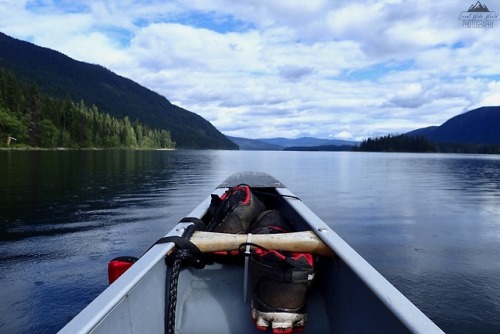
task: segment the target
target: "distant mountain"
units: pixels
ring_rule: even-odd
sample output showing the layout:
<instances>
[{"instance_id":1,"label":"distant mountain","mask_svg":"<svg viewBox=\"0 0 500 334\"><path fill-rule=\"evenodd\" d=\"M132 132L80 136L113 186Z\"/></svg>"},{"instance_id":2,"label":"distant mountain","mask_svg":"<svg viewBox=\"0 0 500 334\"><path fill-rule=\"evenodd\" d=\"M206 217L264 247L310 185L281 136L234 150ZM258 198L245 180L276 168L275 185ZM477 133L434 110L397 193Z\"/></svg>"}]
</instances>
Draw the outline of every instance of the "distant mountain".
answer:
<instances>
[{"instance_id":1,"label":"distant mountain","mask_svg":"<svg viewBox=\"0 0 500 334\"><path fill-rule=\"evenodd\" d=\"M352 151L354 147L355 146L349 145L322 145L318 146L310 146L294 147L290 147L284 148L284 151Z\"/></svg>"},{"instance_id":2,"label":"distant mountain","mask_svg":"<svg viewBox=\"0 0 500 334\"><path fill-rule=\"evenodd\" d=\"M280 138L271 138L259 139L260 141L284 147L303 147L320 146L333 145L340 146L345 145L350 146L354 146L359 143L352 141L337 140L327 139L323 139L311 137L301 137L296 139Z\"/></svg>"},{"instance_id":3,"label":"distant mountain","mask_svg":"<svg viewBox=\"0 0 500 334\"><path fill-rule=\"evenodd\" d=\"M251 139L237 137L225 136L228 138L239 146L240 150L261 150L265 151L269 150L278 151L283 150L283 146L276 145L267 143L259 140Z\"/></svg>"},{"instance_id":4,"label":"distant mountain","mask_svg":"<svg viewBox=\"0 0 500 334\"><path fill-rule=\"evenodd\" d=\"M314 147L312 150L322 150L329 151L338 150L339 147L352 147L359 143L352 141L334 140L314 138L312 137L303 137L295 139L281 138L251 139L236 137L227 137L240 146L240 150L309 150ZM344 148L339 150L345 150Z\"/></svg>"},{"instance_id":5,"label":"distant mountain","mask_svg":"<svg viewBox=\"0 0 500 334\"><path fill-rule=\"evenodd\" d=\"M64 98L69 95L74 101L83 100L87 106L96 105L101 112L108 113L118 118L129 117L132 122L136 119L145 124L155 128L168 130L177 148L198 149L238 149L237 145L230 141L211 124L200 116L170 103L166 98L138 84L131 80L120 76L100 66L74 60L61 53L26 42L12 38L0 32L0 66L13 71L19 79L28 82L34 82L40 87L42 91L55 97Z\"/></svg>"},{"instance_id":6,"label":"distant mountain","mask_svg":"<svg viewBox=\"0 0 500 334\"><path fill-rule=\"evenodd\" d=\"M408 135L421 135L437 143L466 144L500 144L500 106L494 106L490 107L482 107L451 118L440 126L420 129L409 132Z\"/></svg>"}]
</instances>

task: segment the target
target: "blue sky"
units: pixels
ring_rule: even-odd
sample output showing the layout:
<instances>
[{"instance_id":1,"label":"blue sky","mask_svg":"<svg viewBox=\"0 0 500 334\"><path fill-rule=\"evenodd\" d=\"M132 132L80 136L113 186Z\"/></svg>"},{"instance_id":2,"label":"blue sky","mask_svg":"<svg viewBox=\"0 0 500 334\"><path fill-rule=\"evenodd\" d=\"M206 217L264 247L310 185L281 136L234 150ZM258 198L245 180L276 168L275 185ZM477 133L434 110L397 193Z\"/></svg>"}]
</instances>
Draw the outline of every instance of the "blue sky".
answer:
<instances>
[{"instance_id":1,"label":"blue sky","mask_svg":"<svg viewBox=\"0 0 500 334\"><path fill-rule=\"evenodd\" d=\"M225 134L250 138L286 137L293 138L304 136L353 140L382 135L402 133L421 127L441 124L451 117L480 106L500 104L500 20L495 21L492 28L465 28L457 16L476 1L414 1L392 0L379 1L361 0L356 1L300 0L277 1L261 0L191 0L186 1L134 0L71 1L67 0L0 0L0 31L14 37L62 52L75 59L104 66L163 95L173 103L201 115ZM500 11L500 2L483 1L491 11Z\"/></svg>"}]
</instances>

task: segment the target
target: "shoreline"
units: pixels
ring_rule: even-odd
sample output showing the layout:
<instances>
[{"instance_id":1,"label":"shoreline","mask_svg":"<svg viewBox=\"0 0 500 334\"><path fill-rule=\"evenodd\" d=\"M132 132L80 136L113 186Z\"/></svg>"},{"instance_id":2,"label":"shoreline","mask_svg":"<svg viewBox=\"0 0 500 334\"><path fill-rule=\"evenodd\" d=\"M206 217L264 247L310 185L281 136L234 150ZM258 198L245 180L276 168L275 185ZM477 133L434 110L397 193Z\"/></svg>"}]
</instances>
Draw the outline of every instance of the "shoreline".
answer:
<instances>
[{"instance_id":1,"label":"shoreline","mask_svg":"<svg viewBox=\"0 0 500 334\"><path fill-rule=\"evenodd\" d=\"M178 149L174 148L67 148L63 147L51 148L26 147L25 147L0 147L0 151L92 151L115 150L123 150L146 151L174 151Z\"/></svg>"}]
</instances>

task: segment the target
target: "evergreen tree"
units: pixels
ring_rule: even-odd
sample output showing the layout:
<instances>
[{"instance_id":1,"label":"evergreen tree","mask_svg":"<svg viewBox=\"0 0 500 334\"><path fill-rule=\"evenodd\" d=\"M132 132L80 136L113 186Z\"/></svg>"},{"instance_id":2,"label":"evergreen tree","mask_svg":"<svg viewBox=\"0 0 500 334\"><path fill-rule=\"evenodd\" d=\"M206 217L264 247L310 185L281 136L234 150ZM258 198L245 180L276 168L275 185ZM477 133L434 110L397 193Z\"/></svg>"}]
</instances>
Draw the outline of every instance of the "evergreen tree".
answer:
<instances>
[{"instance_id":1,"label":"evergreen tree","mask_svg":"<svg viewBox=\"0 0 500 334\"><path fill-rule=\"evenodd\" d=\"M402 135L395 136L389 135L380 137L374 139L370 138L362 142L358 148L354 149L358 151L379 152L436 152L436 148L435 144L429 141L422 136L415 136L417 137Z\"/></svg>"},{"instance_id":2,"label":"evergreen tree","mask_svg":"<svg viewBox=\"0 0 500 334\"><path fill-rule=\"evenodd\" d=\"M167 130L150 129L137 121L132 124L128 117L119 120L107 114L101 113L95 105L89 108L84 102L74 103L69 95L63 100L53 98L40 92L37 86L20 83L12 72L8 72L0 67L0 146L6 146L8 138L13 137L17 139L16 145L43 147L49 148L58 147L72 147L79 148L92 147L115 148L175 148L175 143L171 141L170 134Z\"/></svg>"}]
</instances>

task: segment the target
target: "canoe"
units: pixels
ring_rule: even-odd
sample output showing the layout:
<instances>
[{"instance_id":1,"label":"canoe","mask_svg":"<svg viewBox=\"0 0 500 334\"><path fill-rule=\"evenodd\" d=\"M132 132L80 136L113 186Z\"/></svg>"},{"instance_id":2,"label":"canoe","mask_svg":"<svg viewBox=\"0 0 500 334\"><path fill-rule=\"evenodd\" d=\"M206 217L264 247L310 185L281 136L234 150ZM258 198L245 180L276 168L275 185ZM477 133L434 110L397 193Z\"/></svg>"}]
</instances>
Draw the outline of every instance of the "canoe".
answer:
<instances>
[{"instance_id":1,"label":"canoe","mask_svg":"<svg viewBox=\"0 0 500 334\"><path fill-rule=\"evenodd\" d=\"M176 225L165 237L162 242L156 243L113 283L64 327L59 333L210 333L259 333L253 321L250 309L250 297L243 296L249 291L245 266L238 262L226 261L214 261L199 270L195 264L182 267L179 272L175 296L171 291L173 264L167 265L164 258L182 246L177 242L183 234L201 222L207 223L213 196L222 197L228 190L241 184L250 186L267 207L278 211L294 224L295 232L269 235L251 235L251 241L264 247L297 252L307 252L314 255L315 276L307 296L307 320L302 333L443 333L441 329L357 253L283 184L268 174L257 172L242 172L232 175L223 182L197 207ZM191 243L196 245L200 251L209 254L219 251L235 251L249 239L248 235L195 231L191 238Z\"/></svg>"}]
</instances>

